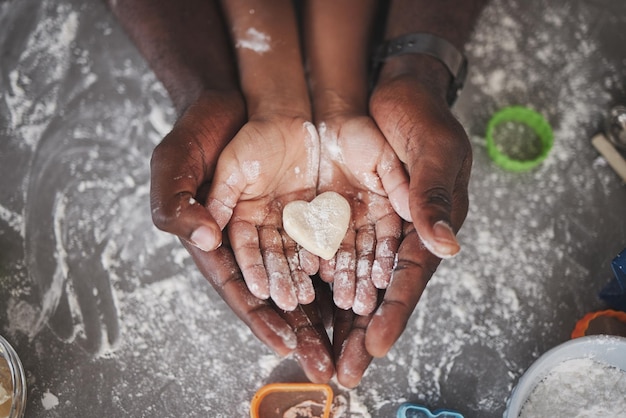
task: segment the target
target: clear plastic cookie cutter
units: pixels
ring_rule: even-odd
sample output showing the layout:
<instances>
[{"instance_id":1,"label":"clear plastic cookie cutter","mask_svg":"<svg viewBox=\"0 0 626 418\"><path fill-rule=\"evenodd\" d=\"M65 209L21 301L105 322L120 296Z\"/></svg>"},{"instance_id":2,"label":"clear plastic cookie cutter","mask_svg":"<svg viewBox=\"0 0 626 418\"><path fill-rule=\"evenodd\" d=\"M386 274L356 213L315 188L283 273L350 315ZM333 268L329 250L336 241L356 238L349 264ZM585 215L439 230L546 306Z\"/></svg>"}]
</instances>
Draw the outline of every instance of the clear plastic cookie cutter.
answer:
<instances>
[{"instance_id":1,"label":"clear plastic cookie cutter","mask_svg":"<svg viewBox=\"0 0 626 418\"><path fill-rule=\"evenodd\" d=\"M440 409L433 412L426 408L422 406L410 403L405 403L400 406L397 412L397 418L464 418L460 413L449 410L444 409Z\"/></svg>"},{"instance_id":2,"label":"clear plastic cookie cutter","mask_svg":"<svg viewBox=\"0 0 626 418\"><path fill-rule=\"evenodd\" d=\"M273 383L262 387L255 395L251 401L250 414L251 418L294 418L301 417L330 418L333 396L333 392L331 387L323 384L303 383Z\"/></svg>"}]
</instances>

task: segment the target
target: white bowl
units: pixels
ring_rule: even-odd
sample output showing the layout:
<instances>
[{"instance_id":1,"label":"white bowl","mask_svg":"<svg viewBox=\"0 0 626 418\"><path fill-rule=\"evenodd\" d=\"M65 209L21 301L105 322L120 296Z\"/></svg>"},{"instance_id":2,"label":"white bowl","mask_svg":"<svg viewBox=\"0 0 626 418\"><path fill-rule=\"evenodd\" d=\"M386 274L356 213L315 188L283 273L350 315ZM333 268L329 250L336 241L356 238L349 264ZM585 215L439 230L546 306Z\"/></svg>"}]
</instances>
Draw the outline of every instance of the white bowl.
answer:
<instances>
[{"instance_id":1,"label":"white bowl","mask_svg":"<svg viewBox=\"0 0 626 418\"><path fill-rule=\"evenodd\" d=\"M552 369L563 362L568 360L585 358L616 367L626 372L626 338L622 337L605 335L593 335L570 340L546 352L528 368L512 392L507 404L507 408L504 414L504 418L518 418L524 404L538 383L546 377Z\"/></svg>"}]
</instances>

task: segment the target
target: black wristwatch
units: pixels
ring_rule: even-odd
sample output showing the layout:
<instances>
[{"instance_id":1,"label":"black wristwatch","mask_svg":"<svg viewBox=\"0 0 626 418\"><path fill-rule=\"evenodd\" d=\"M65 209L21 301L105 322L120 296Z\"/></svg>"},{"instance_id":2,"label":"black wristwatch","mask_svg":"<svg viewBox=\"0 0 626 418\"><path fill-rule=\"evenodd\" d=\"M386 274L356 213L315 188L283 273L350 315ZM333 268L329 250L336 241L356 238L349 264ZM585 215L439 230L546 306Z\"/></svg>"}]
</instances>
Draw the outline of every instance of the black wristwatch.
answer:
<instances>
[{"instance_id":1,"label":"black wristwatch","mask_svg":"<svg viewBox=\"0 0 626 418\"><path fill-rule=\"evenodd\" d=\"M377 78L382 65L388 58L401 55L410 54L425 54L435 58L444 64L451 74L452 78L447 94L447 101L450 106L454 104L464 84L467 75L468 63L466 58L456 47L446 40L431 34L425 33L412 33L388 41L381 44L374 53L373 61L374 66L373 77Z\"/></svg>"}]
</instances>

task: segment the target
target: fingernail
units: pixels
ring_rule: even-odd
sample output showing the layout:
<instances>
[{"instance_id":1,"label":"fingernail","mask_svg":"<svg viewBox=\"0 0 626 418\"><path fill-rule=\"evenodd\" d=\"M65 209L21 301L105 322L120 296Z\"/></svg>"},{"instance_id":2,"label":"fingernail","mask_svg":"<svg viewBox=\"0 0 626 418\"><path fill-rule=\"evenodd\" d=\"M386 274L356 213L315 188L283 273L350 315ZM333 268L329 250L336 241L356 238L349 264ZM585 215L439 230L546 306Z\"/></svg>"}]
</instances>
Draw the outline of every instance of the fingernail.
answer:
<instances>
[{"instance_id":1,"label":"fingernail","mask_svg":"<svg viewBox=\"0 0 626 418\"><path fill-rule=\"evenodd\" d=\"M460 250L460 246L452 229L449 224L444 221L438 221L433 226L433 230L436 243L434 243L435 251L432 252L440 258L448 258L457 254Z\"/></svg>"},{"instance_id":2,"label":"fingernail","mask_svg":"<svg viewBox=\"0 0 626 418\"><path fill-rule=\"evenodd\" d=\"M204 251L211 251L217 248L221 245L221 240L216 246L216 235L213 230L205 226L200 226L191 234L190 239L192 243L199 248Z\"/></svg>"}]
</instances>

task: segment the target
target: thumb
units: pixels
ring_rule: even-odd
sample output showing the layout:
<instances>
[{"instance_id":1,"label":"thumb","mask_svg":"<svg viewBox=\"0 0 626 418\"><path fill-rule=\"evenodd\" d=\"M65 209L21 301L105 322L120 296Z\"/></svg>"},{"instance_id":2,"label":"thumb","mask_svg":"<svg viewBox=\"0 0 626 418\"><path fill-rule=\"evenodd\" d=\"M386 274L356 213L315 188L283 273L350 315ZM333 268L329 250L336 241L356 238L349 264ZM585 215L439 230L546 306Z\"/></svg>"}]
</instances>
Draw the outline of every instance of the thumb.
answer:
<instances>
[{"instance_id":1,"label":"thumb","mask_svg":"<svg viewBox=\"0 0 626 418\"><path fill-rule=\"evenodd\" d=\"M153 223L159 229L173 234L205 251L210 251L218 247L222 240L222 236L219 226L204 206L196 200L202 179L202 175L193 170L194 166L185 153L180 152L174 141L163 141L154 151L151 162L150 200ZM171 162L178 161L177 165Z\"/></svg>"},{"instance_id":2,"label":"thumb","mask_svg":"<svg viewBox=\"0 0 626 418\"><path fill-rule=\"evenodd\" d=\"M443 259L453 257L460 251L461 247L451 226L451 225L444 220L439 220L434 223L431 228L418 233L425 247L433 254L438 257Z\"/></svg>"},{"instance_id":3,"label":"thumb","mask_svg":"<svg viewBox=\"0 0 626 418\"><path fill-rule=\"evenodd\" d=\"M450 166L420 161L418 167L412 170L410 189L410 202L412 219L416 230L423 244L431 253L440 258L449 258L455 256L460 250L460 245L456 237L455 230L463 221L467 212L468 201L466 181L457 180L465 178L456 172L451 177Z\"/></svg>"},{"instance_id":4,"label":"thumb","mask_svg":"<svg viewBox=\"0 0 626 418\"><path fill-rule=\"evenodd\" d=\"M178 236L182 239L190 243L204 251L211 251L217 248L221 245L222 237L222 233L217 223L206 209L198 202L193 197L190 193L185 192L174 195L166 204L157 205L157 198L152 198L153 209L152 216L154 224L160 229Z\"/></svg>"}]
</instances>

